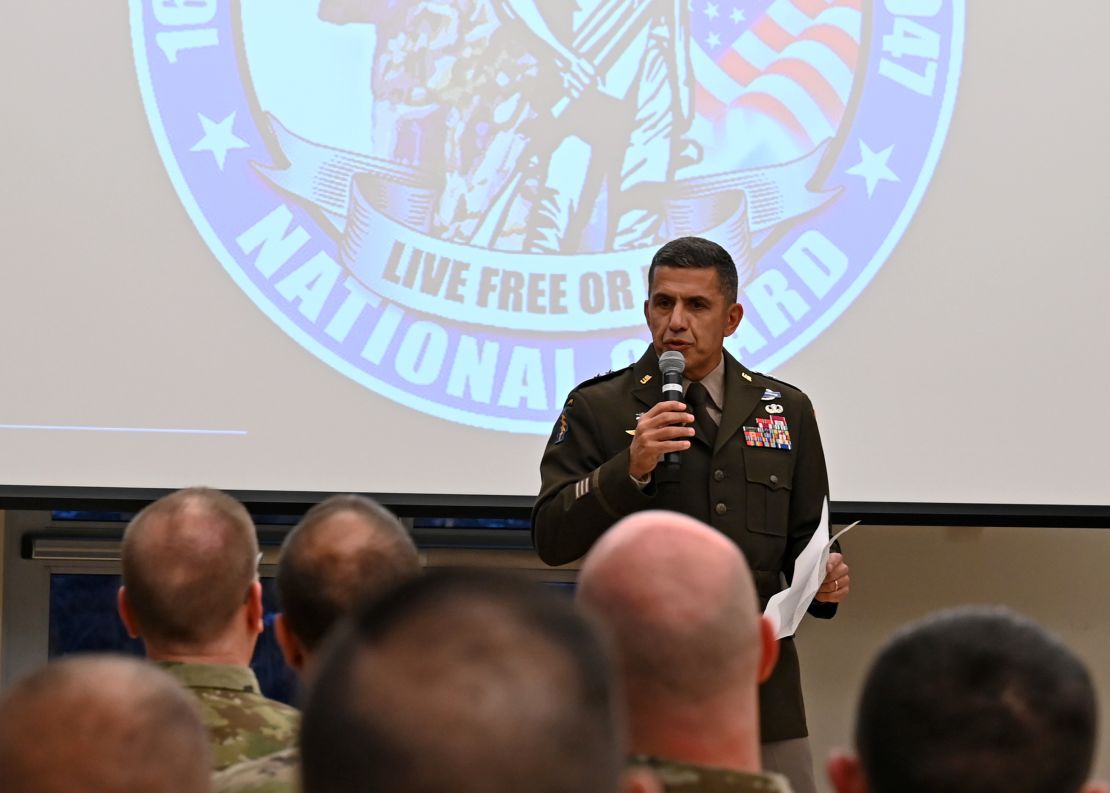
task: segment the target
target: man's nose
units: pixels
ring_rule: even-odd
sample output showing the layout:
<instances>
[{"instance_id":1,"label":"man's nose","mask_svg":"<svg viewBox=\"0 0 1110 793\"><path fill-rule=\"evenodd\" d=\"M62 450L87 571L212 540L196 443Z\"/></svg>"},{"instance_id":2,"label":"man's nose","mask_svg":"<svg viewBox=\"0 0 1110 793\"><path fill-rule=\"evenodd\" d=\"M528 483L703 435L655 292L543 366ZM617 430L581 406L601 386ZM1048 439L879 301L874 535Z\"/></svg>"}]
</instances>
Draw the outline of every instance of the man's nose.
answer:
<instances>
[{"instance_id":1,"label":"man's nose","mask_svg":"<svg viewBox=\"0 0 1110 793\"><path fill-rule=\"evenodd\" d=\"M684 330L687 326L687 320L685 312L681 305L675 305L670 315L669 326L670 330Z\"/></svg>"}]
</instances>

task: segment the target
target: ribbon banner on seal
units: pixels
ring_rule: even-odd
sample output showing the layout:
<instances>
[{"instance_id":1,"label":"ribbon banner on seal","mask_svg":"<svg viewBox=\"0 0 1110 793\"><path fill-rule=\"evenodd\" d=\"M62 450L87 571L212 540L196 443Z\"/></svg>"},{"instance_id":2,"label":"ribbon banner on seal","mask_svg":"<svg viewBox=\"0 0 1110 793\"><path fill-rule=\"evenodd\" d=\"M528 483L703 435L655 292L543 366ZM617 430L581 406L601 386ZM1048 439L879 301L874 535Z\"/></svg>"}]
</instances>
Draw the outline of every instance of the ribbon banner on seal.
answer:
<instances>
[{"instance_id":1,"label":"ribbon banner on seal","mask_svg":"<svg viewBox=\"0 0 1110 793\"><path fill-rule=\"evenodd\" d=\"M592 331L642 325L642 302L646 295L646 269L655 247L575 254L498 250L439 239L430 233L437 186L428 174L392 161L313 143L285 129L272 115L267 117L274 139L288 165L282 168L253 163L257 172L275 186L321 210L340 232L339 260L371 291L416 311L491 327L532 331ZM675 181L668 186L662 207L669 236L697 235L718 242L733 255L742 284L755 273L753 251L776 226L820 208L838 194L839 190L817 192L808 188L824 156L828 140L797 160L769 166ZM526 297L513 302L495 295L490 283L508 275ZM633 298L617 304L609 297L614 289Z\"/></svg>"}]
</instances>

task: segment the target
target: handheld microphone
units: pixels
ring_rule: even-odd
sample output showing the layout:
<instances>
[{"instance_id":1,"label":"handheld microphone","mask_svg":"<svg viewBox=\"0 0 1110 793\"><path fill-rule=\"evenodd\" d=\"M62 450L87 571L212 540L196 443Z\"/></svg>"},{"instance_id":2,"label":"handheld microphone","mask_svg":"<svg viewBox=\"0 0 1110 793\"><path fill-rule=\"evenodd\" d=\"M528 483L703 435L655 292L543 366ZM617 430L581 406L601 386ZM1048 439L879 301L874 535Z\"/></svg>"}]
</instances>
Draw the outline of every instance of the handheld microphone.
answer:
<instances>
[{"instance_id":1,"label":"handheld microphone","mask_svg":"<svg viewBox=\"0 0 1110 793\"><path fill-rule=\"evenodd\" d=\"M659 358L659 364L662 375L662 400L671 400L682 401L683 397L682 377L685 367L685 360L681 352L671 350L663 353ZM664 463L669 467L679 467L680 459L680 452L666 452L664 456Z\"/></svg>"}]
</instances>

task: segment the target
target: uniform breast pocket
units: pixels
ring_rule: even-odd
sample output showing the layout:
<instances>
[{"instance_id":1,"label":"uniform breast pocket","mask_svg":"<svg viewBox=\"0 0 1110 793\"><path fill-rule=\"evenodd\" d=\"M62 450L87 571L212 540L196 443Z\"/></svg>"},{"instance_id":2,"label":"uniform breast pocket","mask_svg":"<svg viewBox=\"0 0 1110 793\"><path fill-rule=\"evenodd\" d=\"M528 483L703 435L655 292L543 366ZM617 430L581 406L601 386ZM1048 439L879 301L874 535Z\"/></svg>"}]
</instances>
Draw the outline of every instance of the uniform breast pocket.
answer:
<instances>
[{"instance_id":1,"label":"uniform breast pocket","mask_svg":"<svg viewBox=\"0 0 1110 793\"><path fill-rule=\"evenodd\" d=\"M744 456L747 484L747 526L750 531L778 536L787 536L790 502L793 474L793 455L787 451L755 447L747 447Z\"/></svg>"}]
</instances>

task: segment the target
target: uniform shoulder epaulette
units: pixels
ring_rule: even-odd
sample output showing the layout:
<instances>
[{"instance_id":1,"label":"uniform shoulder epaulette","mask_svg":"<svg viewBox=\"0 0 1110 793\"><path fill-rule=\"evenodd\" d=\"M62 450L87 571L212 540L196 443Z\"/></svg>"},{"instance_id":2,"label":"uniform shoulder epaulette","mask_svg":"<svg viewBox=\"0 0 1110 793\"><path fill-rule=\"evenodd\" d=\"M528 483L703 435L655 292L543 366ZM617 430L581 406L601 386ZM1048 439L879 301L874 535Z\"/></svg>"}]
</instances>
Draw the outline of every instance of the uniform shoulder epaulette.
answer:
<instances>
[{"instance_id":1,"label":"uniform shoulder epaulette","mask_svg":"<svg viewBox=\"0 0 1110 793\"><path fill-rule=\"evenodd\" d=\"M777 384L785 386L795 391L802 392L802 389L795 385L775 377L759 372L752 370L752 374L761 378L768 380Z\"/></svg>"},{"instance_id":2,"label":"uniform shoulder epaulette","mask_svg":"<svg viewBox=\"0 0 1110 793\"><path fill-rule=\"evenodd\" d=\"M612 370L599 374L578 384L574 390L576 391L589 386L606 381L626 372L633 367L631 365L620 369Z\"/></svg>"}]
</instances>

